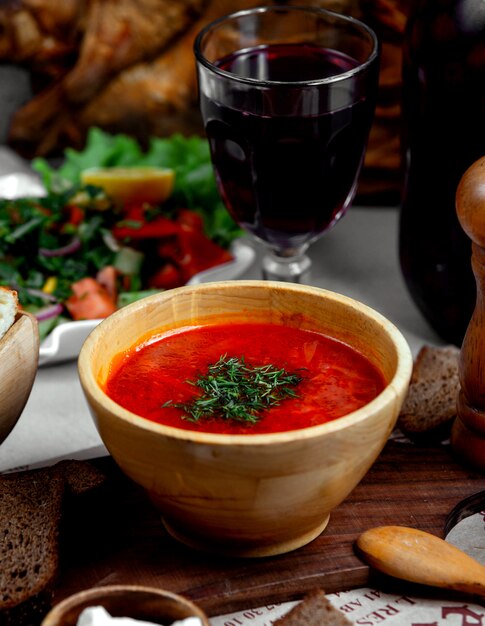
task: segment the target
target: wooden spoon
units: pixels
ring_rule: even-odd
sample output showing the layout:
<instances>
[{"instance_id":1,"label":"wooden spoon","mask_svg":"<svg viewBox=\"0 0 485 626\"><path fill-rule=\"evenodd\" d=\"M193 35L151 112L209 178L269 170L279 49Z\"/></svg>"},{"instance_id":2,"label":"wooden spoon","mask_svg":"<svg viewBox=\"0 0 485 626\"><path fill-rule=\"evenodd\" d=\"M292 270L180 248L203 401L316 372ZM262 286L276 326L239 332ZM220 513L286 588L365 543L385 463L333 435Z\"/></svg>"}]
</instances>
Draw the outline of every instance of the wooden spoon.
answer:
<instances>
[{"instance_id":1,"label":"wooden spoon","mask_svg":"<svg viewBox=\"0 0 485 626\"><path fill-rule=\"evenodd\" d=\"M21 414L30 394L37 370L39 351L39 336L37 319L29 313L21 312L14 323L0 341L0 443L5 439L13 428Z\"/></svg>"},{"instance_id":2,"label":"wooden spoon","mask_svg":"<svg viewBox=\"0 0 485 626\"><path fill-rule=\"evenodd\" d=\"M415 529L397 526L384 526L371 529L360 535L356 543L357 550L368 564L380 571L400 579L422 584L450 589L473 594L485 595L485 567L462 551L434 535Z\"/></svg>"}]
</instances>

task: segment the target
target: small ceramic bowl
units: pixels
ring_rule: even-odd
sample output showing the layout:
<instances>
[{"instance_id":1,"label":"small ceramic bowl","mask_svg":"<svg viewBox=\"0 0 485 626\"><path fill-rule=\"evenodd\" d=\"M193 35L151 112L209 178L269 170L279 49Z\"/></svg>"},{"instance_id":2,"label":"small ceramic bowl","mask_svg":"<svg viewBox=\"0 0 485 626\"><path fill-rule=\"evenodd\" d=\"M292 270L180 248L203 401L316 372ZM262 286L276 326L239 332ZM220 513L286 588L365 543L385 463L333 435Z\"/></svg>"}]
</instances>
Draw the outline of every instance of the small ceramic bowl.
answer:
<instances>
[{"instance_id":1,"label":"small ceramic bowl","mask_svg":"<svg viewBox=\"0 0 485 626\"><path fill-rule=\"evenodd\" d=\"M41 626L76 626L79 617L83 610L89 607L101 606L113 617L126 617L170 626L173 622L190 617L198 617L202 626L210 626L207 617L201 609L189 600L179 595L165 590L143 586L119 585L112 585L89 589L70 596L53 607L43 620Z\"/></svg>"},{"instance_id":2,"label":"small ceramic bowl","mask_svg":"<svg viewBox=\"0 0 485 626\"><path fill-rule=\"evenodd\" d=\"M37 371L39 351L39 341L38 324L34 317L26 312L19 313L14 323L0 340L0 444L6 439L16 424L30 395Z\"/></svg>"},{"instance_id":3,"label":"small ceramic bowl","mask_svg":"<svg viewBox=\"0 0 485 626\"><path fill-rule=\"evenodd\" d=\"M412 369L412 357L408 344L395 326L374 310L349 298L314 287L266 281L230 281L189 286L163 292L123 308L101 323L90 335L82 347L79 359L80 380L102 439L116 462L127 475L142 487L161 512L165 527L176 538L195 548L236 556L264 556L286 552L308 543L323 531L333 510L362 479L384 446L394 426L407 389ZM254 435L223 435L183 430L154 423L126 410L108 397L103 390L113 357L139 343L140 338L179 327L206 324L222 315L231 320L264 320L321 332L355 347L376 365L384 375L386 387L374 400L358 410L325 424L288 432Z\"/></svg>"}]
</instances>

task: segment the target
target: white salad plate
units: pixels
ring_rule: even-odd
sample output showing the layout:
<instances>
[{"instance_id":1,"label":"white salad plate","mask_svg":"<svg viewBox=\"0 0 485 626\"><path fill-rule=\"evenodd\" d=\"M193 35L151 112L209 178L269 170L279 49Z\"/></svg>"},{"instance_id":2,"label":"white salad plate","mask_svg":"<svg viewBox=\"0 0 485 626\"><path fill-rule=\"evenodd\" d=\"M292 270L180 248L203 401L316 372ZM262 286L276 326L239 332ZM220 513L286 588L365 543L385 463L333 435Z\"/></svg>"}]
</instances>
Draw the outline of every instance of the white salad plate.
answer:
<instances>
[{"instance_id":1,"label":"white salad plate","mask_svg":"<svg viewBox=\"0 0 485 626\"><path fill-rule=\"evenodd\" d=\"M41 344L39 352L39 366L48 365L76 359L82 345L89 334L101 320L92 320L74 321L61 323L53 329ZM45 195L45 190L38 175L32 171L28 163L24 161L8 148L0 146L0 198L13 199L26 196L39 197ZM232 244L230 249L233 256L233 260L197 274L192 277L187 284L194 284L235 279L241 276L253 263L255 256L255 250L243 240L237 239Z\"/></svg>"},{"instance_id":2,"label":"white salad plate","mask_svg":"<svg viewBox=\"0 0 485 626\"><path fill-rule=\"evenodd\" d=\"M42 343L39 350L39 365L43 366L55 364L76 359L85 340L90 333L102 320L98 319L66 322L58 325L53 329ZM232 261L220 265L195 275L186 284L194 284L235 279L241 276L253 263L255 256L255 249L241 240L235 240L230 248L234 257Z\"/></svg>"}]
</instances>

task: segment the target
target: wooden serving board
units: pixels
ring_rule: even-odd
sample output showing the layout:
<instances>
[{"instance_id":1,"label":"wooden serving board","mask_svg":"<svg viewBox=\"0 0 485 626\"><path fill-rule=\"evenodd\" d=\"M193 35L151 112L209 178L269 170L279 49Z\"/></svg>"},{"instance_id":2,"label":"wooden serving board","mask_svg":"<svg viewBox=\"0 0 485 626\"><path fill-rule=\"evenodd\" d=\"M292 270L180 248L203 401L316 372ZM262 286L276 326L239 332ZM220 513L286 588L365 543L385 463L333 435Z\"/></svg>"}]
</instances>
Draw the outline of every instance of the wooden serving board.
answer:
<instances>
[{"instance_id":1,"label":"wooden serving board","mask_svg":"<svg viewBox=\"0 0 485 626\"><path fill-rule=\"evenodd\" d=\"M288 554L260 559L235 559L196 552L173 540L162 527L158 513L135 486L123 477L109 457L95 462L108 473L109 481L101 491L83 499L71 511L64 527L63 562L55 598L56 602L73 593L89 587L112 584L140 584L164 588L182 594L197 602L210 616L300 598L309 590L319 587L328 592L342 591L369 584L369 569L354 553L354 541L362 531L375 526L391 524L411 526L443 537L447 514L463 499L485 489L485 475L458 464L453 458L448 445L419 445L390 441L363 481L333 513L326 530L310 544Z\"/></svg>"}]
</instances>

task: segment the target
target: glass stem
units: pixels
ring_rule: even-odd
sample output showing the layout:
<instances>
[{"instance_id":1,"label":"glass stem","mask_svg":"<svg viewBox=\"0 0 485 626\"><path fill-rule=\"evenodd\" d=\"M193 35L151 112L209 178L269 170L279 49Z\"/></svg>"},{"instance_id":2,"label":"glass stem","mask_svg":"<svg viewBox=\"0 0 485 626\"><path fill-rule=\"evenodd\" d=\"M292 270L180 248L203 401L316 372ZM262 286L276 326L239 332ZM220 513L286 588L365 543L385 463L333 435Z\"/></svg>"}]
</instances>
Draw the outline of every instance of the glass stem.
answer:
<instances>
[{"instance_id":1,"label":"glass stem","mask_svg":"<svg viewBox=\"0 0 485 626\"><path fill-rule=\"evenodd\" d=\"M262 271L264 280L271 280L296 283L308 283L310 279L311 260L304 252L288 256L271 251L265 253L262 260Z\"/></svg>"}]
</instances>

